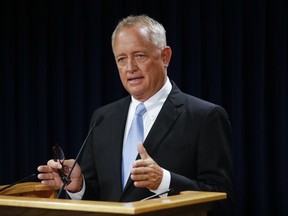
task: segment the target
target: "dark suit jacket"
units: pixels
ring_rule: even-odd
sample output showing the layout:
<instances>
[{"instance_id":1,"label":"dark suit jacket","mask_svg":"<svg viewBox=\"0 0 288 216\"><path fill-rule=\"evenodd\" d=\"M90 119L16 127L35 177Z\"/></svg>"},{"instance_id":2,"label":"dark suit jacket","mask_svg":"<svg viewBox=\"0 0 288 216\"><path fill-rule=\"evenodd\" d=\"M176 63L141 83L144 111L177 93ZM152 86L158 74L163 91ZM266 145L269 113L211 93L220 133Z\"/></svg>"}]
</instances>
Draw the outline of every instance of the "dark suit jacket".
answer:
<instances>
[{"instance_id":1,"label":"dark suit jacket","mask_svg":"<svg viewBox=\"0 0 288 216\"><path fill-rule=\"evenodd\" d=\"M170 187L177 191L192 190L209 191L228 192L228 201L216 203L222 207L214 209L220 209L221 215L225 215L223 211L227 209L228 203L233 196L232 177L232 165L230 149L231 139L231 129L227 114L224 109L216 105L186 94L180 91L178 87L172 82L172 89L147 137L143 143L149 155L162 167L171 172L171 183ZM103 117L102 121L94 128L80 161L80 165L83 171L87 187L83 199L89 199L107 201L135 201L153 195L147 188L135 188L130 178L123 192L121 185L121 166L122 148L124 132L129 105L131 101L130 96L100 108L95 111L92 118L91 123L94 122L96 117L100 115Z\"/></svg>"}]
</instances>

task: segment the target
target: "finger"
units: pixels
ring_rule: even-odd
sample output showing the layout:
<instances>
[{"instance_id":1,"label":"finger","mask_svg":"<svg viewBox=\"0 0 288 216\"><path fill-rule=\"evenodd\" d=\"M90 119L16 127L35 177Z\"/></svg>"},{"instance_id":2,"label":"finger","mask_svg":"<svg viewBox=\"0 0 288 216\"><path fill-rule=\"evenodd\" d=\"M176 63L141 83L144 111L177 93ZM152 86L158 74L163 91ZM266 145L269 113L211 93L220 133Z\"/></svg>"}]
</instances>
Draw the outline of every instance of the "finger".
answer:
<instances>
[{"instance_id":1,"label":"finger","mask_svg":"<svg viewBox=\"0 0 288 216\"><path fill-rule=\"evenodd\" d=\"M47 165L53 168L54 169L61 169L62 167L59 161L49 160L47 163Z\"/></svg>"},{"instance_id":2,"label":"finger","mask_svg":"<svg viewBox=\"0 0 288 216\"><path fill-rule=\"evenodd\" d=\"M48 180L43 180L40 182L44 185L51 186L55 186L55 181L53 180L54 181Z\"/></svg>"},{"instance_id":3,"label":"finger","mask_svg":"<svg viewBox=\"0 0 288 216\"><path fill-rule=\"evenodd\" d=\"M150 181L149 176L148 174L138 174L136 175L132 174L131 177L132 180L135 181Z\"/></svg>"},{"instance_id":4,"label":"finger","mask_svg":"<svg viewBox=\"0 0 288 216\"><path fill-rule=\"evenodd\" d=\"M75 162L75 159L67 159L69 160L65 160L63 164L64 165L63 169L65 173L66 171L68 175L69 171L70 172L72 167ZM81 176L82 176L82 172L81 168L77 162L76 163L71 174L71 177L75 177L77 178Z\"/></svg>"},{"instance_id":5,"label":"finger","mask_svg":"<svg viewBox=\"0 0 288 216\"><path fill-rule=\"evenodd\" d=\"M72 167L72 166L75 161L74 159L66 159L66 161L65 159L63 163L65 166Z\"/></svg>"},{"instance_id":6,"label":"finger","mask_svg":"<svg viewBox=\"0 0 288 216\"><path fill-rule=\"evenodd\" d=\"M149 166L149 163L145 160L140 159L135 161L134 161L132 165L132 168L138 168L145 167Z\"/></svg>"},{"instance_id":7,"label":"finger","mask_svg":"<svg viewBox=\"0 0 288 216\"><path fill-rule=\"evenodd\" d=\"M37 175L38 179L43 180L53 180L54 178L54 177L53 173L40 173L39 175L38 173L38 177Z\"/></svg>"},{"instance_id":8,"label":"finger","mask_svg":"<svg viewBox=\"0 0 288 216\"><path fill-rule=\"evenodd\" d=\"M38 166L37 170L40 172L46 173L54 171L53 170L50 166L46 165L40 165L42 166Z\"/></svg>"},{"instance_id":9,"label":"finger","mask_svg":"<svg viewBox=\"0 0 288 216\"><path fill-rule=\"evenodd\" d=\"M142 160L143 159L144 160L149 158L150 157L147 152L142 143L140 143L137 145L137 149L139 154Z\"/></svg>"},{"instance_id":10,"label":"finger","mask_svg":"<svg viewBox=\"0 0 288 216\"><path fill-rule=\"evenodd\" d=\"M149 173L147 172L151 171L151 169L147 167L133 167L131 170L131 175L136 175Z\"/></svg>"},{"instance_id":11,"label":"finger","mask_svg":"<svg viewBox=\"0 0 288 216\"><path fill-rule=\"evenodd\" d=\"M43 180L42 179L41 184L49 186L55 186L60 187L59 184L58 186L55 180Z\"/></svg>"},{"instance_id":12,"label":"finger","mask_svg":"<svg viewBox=\"0 0 288 216\"><path fill-rule=\"evenodd\" d=\"M134 181L134 186L138 188L148 188L150 190L155 190L157 189L159 185L157 183L149 181Z\"/></svg>"},{"instance_id":13,"label":"finger","mask_svg":"<svg viewBox=\"0 0 288 216\"><path fill-rule=\"evenodd\" d=\"M150 182L146 181L134 181L134 186L140 188L149 188Z\"/></svg>"},{"instance_id":14,"label":"finger","mask_svg":"<svg viewBox=\"0 0 288 216\"><path fill-rule=\"evenodd\" d=\"M158 180L156 176L152 177L148 175L149 176L145 175L139 175L137 176L131 176L131 178L132 178L134 182L134 186L137 187L145 187L151 190L156 190L159 186L161 182L161 181Z\"/></svg>"}]
</instances>

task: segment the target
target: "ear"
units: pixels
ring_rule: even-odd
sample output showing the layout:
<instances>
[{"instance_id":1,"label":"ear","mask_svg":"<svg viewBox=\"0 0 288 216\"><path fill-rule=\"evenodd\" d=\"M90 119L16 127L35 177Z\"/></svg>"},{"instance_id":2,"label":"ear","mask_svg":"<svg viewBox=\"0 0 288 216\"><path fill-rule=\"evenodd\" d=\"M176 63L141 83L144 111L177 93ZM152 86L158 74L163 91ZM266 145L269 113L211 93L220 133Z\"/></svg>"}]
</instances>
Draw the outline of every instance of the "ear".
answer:
<instances>
[{"instance_id":1,"label":"ear","mask_svg":"<svg viewBox=\"0 0 288 216\"><path fill-rule=\"evenodd\" d=\"M162 57L163 63L165 68L168 68L170 60L172 55L172 51L170 47L168 46L167 46L163 48L162 51Z\"/></svg>"}]
</instances>

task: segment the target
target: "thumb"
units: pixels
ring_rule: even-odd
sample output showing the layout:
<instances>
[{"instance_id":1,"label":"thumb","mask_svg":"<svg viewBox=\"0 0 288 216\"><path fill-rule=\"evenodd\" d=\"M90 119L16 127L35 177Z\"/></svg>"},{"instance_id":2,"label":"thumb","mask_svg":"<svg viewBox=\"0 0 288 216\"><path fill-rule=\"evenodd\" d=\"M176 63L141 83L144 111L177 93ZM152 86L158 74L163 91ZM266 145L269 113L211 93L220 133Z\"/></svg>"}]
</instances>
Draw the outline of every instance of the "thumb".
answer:
<instances>
[{"instance_id":1,"label":"thumb","mask_svg":"<svg viewBox=\"0 0 288 216\"><path fill-rule=\"evenodd\" d=\"M138 153L140 154L141 159L146 159L150 157L147 152L143 145L143 143L139 143L137 146Z\"/></svg>"}]
</instances>

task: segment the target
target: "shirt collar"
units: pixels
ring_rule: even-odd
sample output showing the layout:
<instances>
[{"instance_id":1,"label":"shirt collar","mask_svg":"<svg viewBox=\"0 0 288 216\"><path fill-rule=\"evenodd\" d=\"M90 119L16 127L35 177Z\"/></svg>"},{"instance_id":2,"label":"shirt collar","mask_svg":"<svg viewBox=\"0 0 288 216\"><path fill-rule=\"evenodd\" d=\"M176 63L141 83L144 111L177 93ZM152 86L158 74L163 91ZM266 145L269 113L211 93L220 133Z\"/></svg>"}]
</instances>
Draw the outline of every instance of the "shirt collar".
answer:
<instances>
[{"instance_id":1,"label":"shirt collar","mask_svg":"<svg viewBox=\"0 0 288 216\"><path fill-rule=\"evenodd\" d=\"M159 104L163 104L167 98L172 88L172 85L168 77L167 80L164 86L155 94L147 100L144 103L145 106L147 110L147 112L152 109L156 106L159 106ZM131 97L132 101L130 102L133 104L131 104L136 110L137 105L141 103L141 102L137 100L132 96Z\"/></svg>"}]
</instances>

